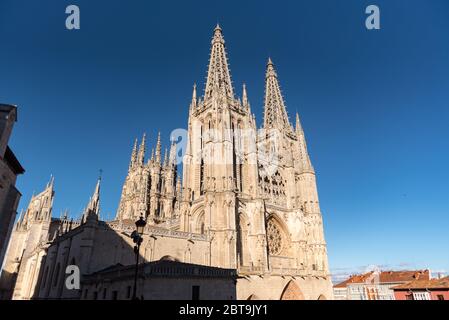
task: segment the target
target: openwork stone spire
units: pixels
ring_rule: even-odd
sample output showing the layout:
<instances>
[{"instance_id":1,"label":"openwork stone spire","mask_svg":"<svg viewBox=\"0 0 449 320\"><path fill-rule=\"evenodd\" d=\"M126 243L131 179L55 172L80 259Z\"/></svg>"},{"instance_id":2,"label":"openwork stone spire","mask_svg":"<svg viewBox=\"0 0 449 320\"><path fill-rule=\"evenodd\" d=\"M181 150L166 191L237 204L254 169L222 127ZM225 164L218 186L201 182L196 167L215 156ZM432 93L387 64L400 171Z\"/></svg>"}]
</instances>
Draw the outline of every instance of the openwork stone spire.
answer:
<instances>
[{"instance_id":1,"label":"openwork stone spire","mask_svg":"<svg viewBox=\"0 0 449 320\"><path fill-rule=\"evenodd\" d=\"M296 128L295 130L299 145L299 152L301 168L304 171L314 171L308 152L307 147L305 136L300 120L299 115L300 114L296 113Z\"/></svg>"},{"instance_id":2,"label":"openwork stone spire","mask_svg":"<svg viewBox=\"0 0 449 320\"><path fill-rule=\"evenodd\" d=\"M267 64L266 75L265 95L264 112L264 129L271 129L275 128L281 130L286 128L291 132L291 125L289 121L283 97L282 96L276 72L273 64L270 57Z\"/></svg>"},{"instance_id":3,"label":"openwork stone spire","mask_svg":"<svg viewBox=\"0 0 449 320\"><path fill-rule=\"evenodd\" d=\"M214 88L218 88L224 92L228 98L234 98L231 78L228 66L227 56L225 48L225 43L220 26L217 24L216 28L215 28L213 37L207 78L206 86L205 91L205 99L212 97L212 93Z\"/></svg>"}]
</instances>

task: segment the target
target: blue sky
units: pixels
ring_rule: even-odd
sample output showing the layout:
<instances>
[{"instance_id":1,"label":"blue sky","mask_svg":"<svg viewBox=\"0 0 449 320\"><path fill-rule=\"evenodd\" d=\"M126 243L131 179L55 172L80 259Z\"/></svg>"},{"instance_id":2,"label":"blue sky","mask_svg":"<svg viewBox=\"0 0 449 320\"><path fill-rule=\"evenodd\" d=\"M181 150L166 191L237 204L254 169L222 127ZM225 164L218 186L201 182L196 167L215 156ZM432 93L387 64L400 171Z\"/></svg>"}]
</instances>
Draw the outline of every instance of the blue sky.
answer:
<instances>
[{"instance_id":1,"label":"blue sky","mask_svg":"<svg viewBox=\"0 0 449 320\"><path fill-rule=\"evenodd\" d=\"M19 115L10 144L27 171L17 182L23 196L19 208L25 208L33 192L40 192L53 173L56 185L55 216L67 207L73 216L79 215L94 188L99 169L103 170L102 201L103 216L114 217L134 140L146 132L152 146L160 129L166 145L172 129L185 127L193 82L203 89L213 28L219 20L225 36L235 91L240 95L243 81L247 84L249 98L259 124L262 120L264 74L267 57L271 56L277 68L291 120L296 110L300 113L316 171L331 269L337 274L362 269L368 265L380 265L386 268L430 268L434 270L449 270L449 43L449 4L446 0L304 1L184 1L176 2L96 0L46 1L0 0L0 102L17 104ZM65 30L65 7L75 3L81 8L81 31ZM365 27L365 7L376 3L381 9L381 31L368 31Z\"/></svg>"}]
</instances>

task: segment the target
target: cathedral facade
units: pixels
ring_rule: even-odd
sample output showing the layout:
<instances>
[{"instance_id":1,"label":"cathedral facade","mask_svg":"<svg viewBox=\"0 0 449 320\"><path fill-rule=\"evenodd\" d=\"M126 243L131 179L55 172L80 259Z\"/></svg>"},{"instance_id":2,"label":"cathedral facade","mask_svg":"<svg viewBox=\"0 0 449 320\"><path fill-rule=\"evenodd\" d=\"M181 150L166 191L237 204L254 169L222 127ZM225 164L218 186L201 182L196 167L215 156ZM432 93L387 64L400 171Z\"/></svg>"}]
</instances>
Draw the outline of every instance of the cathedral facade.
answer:
<instances>
[{"instance_id":1,"label":"cathedral facade","mask_svg":"<svg viewBox=\"0 0 449 320\"><path fill-rule=\"evenodd\" d=\"M236 299L332 299L332 288L314 170L308 154L304 132L297 114L295 127L290 123L273 62L269 59L266 68L263 128L257 128L244 84L241 98L236 97L232 83L222 29L217 25L213 34L208 72L203 96L198 98L195 85L190 104L185 149L182 156L182 178L177 166L179 155L178 141L172 140L162 159L161 136L157 137L156 148L146 157L146 137L139 143L135 142L116 217L113 221L101 221L99 209L100 195L100 179L80 221L73 221L64 216L59 219L52 218L53 182L49 183L45 191L32 199L29 208L16 224L0 285L3 295L16 299L79 298L87 292L69 290L64 286L65 266L73 264L79 266L82 275L87 275L115 265L130 265L134 263L133 244L130 234L135 229L134 222L141 216L146 218L147 224L140 253L143 261L156 261L168 256L177 261L192 264L237 270Z\"/></svg>"}]
</instances>

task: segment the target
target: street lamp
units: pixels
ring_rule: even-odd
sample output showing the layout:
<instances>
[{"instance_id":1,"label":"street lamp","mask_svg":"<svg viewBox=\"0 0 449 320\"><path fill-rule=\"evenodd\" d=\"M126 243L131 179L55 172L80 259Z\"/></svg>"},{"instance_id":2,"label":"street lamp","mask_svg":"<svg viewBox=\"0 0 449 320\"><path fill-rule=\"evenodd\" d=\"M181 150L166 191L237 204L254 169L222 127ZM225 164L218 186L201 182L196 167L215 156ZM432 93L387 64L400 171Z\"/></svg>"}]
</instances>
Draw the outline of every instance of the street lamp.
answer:
<instances>
[{"instance_id":1,"label":"street lamp","mask_svg":"<svg viewBox=\"0 0 449 320\"><path fill-rule=\"evenodd\" d=\"M140 216L139 220L135 222L136 226L136 230L140 237L141 236L142 236L144 231L145 225L146 227L146 222L143 217L144 216Z\"/></svg>"},{"instance_id":2,"label":"street lamp","mask_svg":"<svg viewBox=\"0 0 449 320\"><path fill-rule=\"evenodd\" d=\"M134 282L133 295L132 299L134 300L138 300L136 295L137 283L138 268L139 262L139 256L140 246L143 240L142 236L146 225L146 222L142 216L140 216L139 220L135 222L136 226L136 230L132 233L131 237L133 238L133 242L137 245L134 246L134 251L136 258L135 273Z\"/></svg>"}]
</instances>

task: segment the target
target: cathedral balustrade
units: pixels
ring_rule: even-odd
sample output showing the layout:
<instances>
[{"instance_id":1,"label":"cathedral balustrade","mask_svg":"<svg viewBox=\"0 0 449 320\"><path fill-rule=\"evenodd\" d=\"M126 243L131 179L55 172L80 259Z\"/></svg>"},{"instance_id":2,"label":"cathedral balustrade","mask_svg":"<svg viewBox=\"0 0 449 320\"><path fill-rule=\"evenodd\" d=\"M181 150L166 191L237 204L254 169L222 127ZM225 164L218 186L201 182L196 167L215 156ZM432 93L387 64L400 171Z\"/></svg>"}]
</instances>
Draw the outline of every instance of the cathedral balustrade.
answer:
<instances>
[{"instance_id":1,"label":"cathedral balustrade","mask_svg":"<svg viewBox=\"0 0 449 320\"><path fill-rule=\"evenodd\" d=\"M199 234L168 229L164 229L150 226L146 228L146 232L144 233L148 233L154 235L165 236L170 237L187 239L203 241L207 241L207 235L203 234Z\"/></svg>"},{"instance_id":2,"label":"cathedral balustrade","mask_svg":"<svg viewBox=\"0 0 449 320\"><path fill-rule=\"evenodd\" d=\"M201 234L186 232L151 226L147 226L145 229L144 234L149 234L149 235L170 237L177 238L187 239L201 241L208 241L208 238L206 234ZM136 230L134 225L129 225L118 222L108 224L108 226L115 231L131 233Z\"/></svg>"},{"instance_id":3,"label":"cathedral balustrade","mask_svg":"<svg viewBox=\"0 0 449 320\"><path fill-rule=\"evenodd\" d=\"M238 272L241 274L259 274L264 272L264 267L262 266L239 266L238 268Z\"/></svg>"},{"instance_id":4,"label":"cathedral balustrade","mask_svg":"<svg viewBox=\"0 0 449 320\"><path fill-rule=\"evenodd\" d=\"M227 269L213 268L205 266L191 265L182 265L178 263L169 264L160 266L158 265L152 265L150 262L147 266L146 273L154 275L166 276L169 275L176 276L174 275L183 276L189 276L212 277L218 277L235 276L235 270Z\"/></svg>"},{"instance_id":5,"label":"cathedral balustrade","mask_svg":"<svg viewBox=\"0 0 449 320\"><path fill-rule=\"evenodd\" d=\"M295 267L295 259L290 257L269 255L270 264L273 268L286 269L291 269Z\"/></svg>"},{"instance_id":6,"label":"cathedral balustrade","mask_svg":"<svg viewBox=\"0 0 449 320\"><path fill-rule=\"evenodd\" d=\"M272 268L271 270L271 274L274 275L279 275L283 276L288 275L293 275L304 276L306 275L306 271L304 269L288 268Z\"/></svg>"}]
</instances>

